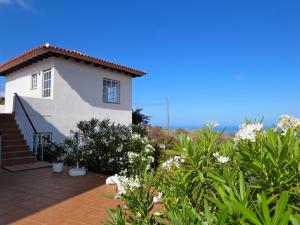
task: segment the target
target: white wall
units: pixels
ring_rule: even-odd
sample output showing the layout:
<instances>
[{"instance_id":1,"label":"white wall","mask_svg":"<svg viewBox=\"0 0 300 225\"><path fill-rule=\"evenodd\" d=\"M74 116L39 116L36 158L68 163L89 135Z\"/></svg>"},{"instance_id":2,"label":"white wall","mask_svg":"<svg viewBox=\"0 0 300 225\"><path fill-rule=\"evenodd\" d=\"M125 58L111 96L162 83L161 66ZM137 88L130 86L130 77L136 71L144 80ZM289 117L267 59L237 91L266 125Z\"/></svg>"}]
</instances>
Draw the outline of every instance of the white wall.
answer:
<instances>
[{"instance_id":1,"label":"white wall","mask_svg":"<svg viewBox=\"0 0 300 225\"><path fill-rule=\"evenodd\" d=\"M0 105L0 113L4 113L5 111L5 105Z\"/></svg>"},{"instance_id":2,"label":"white wall","mask_svg":"<svg viewBox=\"0 0 300 225\"><path fill-rule=\"evenodd\" d=\"M20 96L35 98L42 98L42 71L49 69L54 67L54 58L49 58L24 68L6 76L5 91L5 111L10 114L13 110L13 103L14 93L16 93ZM31 75L38 72L37 81L37 89L31 90Z\"/></svg>"},{"instance_id":3,"label":"white wall","mask_svg":"<svg viewBox=\"0 0 300 225\"><path fill-rule=\"evenodd\" d=\"M51 58L49 59L7 76L6 91L6 111L11 112L13 105L12 101L13 93L16 92L22 97L24 104L38 131L39 132L53 132L53 140L59 142L63 141L65 137L69 135L70 130L75 128L76 123L82 120L88 120L92 118L102 119L107 118L114 122L128 125L131 123L132 91L132 80L131 76L94 66L76 62L70 59L66 60L62 58ZM50 69L52 65L54 78L51 98L47 99L42 98L42 74L38 76L38 89L34 90L30 90L31 84L31 75L38 70ZM115 104L103 103L102 90L103 92L103 78L115 79L120 81L120 104Z\"/></svg>"}]
</instances>

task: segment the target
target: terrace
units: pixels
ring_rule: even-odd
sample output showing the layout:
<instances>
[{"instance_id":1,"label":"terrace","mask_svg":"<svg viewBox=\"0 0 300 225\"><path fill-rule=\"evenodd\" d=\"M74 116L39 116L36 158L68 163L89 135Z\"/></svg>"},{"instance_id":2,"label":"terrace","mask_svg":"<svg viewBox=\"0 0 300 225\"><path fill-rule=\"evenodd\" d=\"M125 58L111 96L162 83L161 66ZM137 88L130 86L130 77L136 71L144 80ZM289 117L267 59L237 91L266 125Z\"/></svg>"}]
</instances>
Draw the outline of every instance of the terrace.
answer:
<instances>
[{"instance_id":1,"label":"terrace","mask_svg":"<svg viewBox=\"0 0 300 225\"><path fill-rule=\"evenodd\" d=\"M85 177L71 177L65 172L57 174L53 173L51 168L43 168L12 173L4 170L0 170L0 224L20 224L24 225L28 224L32 225L39 224L66 224L70 225L89 224L102 224L100 222L109 218L106 210L115 206L117 201L104 197L105 194L113 194L115 190L112 186L105 185L106 176L90 172Z\"/></svg>"}]
</instances>

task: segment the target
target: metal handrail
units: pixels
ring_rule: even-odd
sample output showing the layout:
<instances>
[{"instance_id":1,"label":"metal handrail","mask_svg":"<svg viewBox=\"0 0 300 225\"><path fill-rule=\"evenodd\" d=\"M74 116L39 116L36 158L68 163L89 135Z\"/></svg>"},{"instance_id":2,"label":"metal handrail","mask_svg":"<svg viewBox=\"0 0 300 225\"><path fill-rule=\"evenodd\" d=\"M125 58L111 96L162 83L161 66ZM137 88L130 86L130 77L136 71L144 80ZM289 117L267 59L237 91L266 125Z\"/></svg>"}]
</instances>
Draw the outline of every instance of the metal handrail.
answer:
<instances>
[{"instance_id":1,"label":"metal handrail","mask_svg":"<svg viewBox=\"0 0 300 225\"><path fill-rule=\"evenodd\" d=\"M29 116L26 110L25 109L25 108L20 98L17 93L15 93L13 94L17 97L16 98L20 104L20 105L22 109L25 114L25 115L31 126L34 132L34 134L37 134L38 133Z\"/></svg>"},{"instance_id":2,"label":"metal handrail","mask_svg":"<svg viewBox=\"0 0 300 225\"><path fill-rule=\"evenodd\" d=\"M33 133L34 137L36 135L43 134L40 132L38 132L29 116L19 96L17 93L14 93L16 98L22 109L31 127L34 132ZM60 149L63 149L57 145L48 138L47 138L44 136L41 137L49 142L47 143L49 143L58 149L62 150ZM43 159L43 154L42 157Z\"/></svg>"},{"instance_id":3,"label":"metal handrail","mask_svg":"<svg viewBox=\"0 0 300 225\"><path fill-rule=\"evenodd\" d=\"M44 136L42 138L49 142L49 144L50 144L58 149L62 150L63 151L65 150L50 140L48 140L50 139Z\"/></svg>"}]
</instances>

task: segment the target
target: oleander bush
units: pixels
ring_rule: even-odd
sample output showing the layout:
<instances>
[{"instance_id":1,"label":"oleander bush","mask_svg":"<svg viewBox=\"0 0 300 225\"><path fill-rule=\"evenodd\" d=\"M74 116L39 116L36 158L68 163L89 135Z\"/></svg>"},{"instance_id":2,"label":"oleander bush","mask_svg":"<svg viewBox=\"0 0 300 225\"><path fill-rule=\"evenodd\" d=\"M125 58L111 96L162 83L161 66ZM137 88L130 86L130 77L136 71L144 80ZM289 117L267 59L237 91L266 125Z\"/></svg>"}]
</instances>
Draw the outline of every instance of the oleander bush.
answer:
<instances>
[{"instance_id":1,"label":"oleander bush","mask_svg":"<svg viewBox=\"0 0 300 225\"><path fill-rule=\"evenodd\" d=\"M149 170L149 171L156 165L155 161L159 156L158 146L154 145L147 137L146 128L140 125L126 126L113 123L106 119L101 121L96 119L92 119L88 121L80 121L77 125L75 130L71 131L71 135L65 140L65 144L67 147L67 152L66 163L75 166L79 161L79 166L85 166L90 170L96 172L110 175L122 172L123 174L127 174L132 176L141 174L142 171Z\"/></svg>"},{"instance_id":2,"label":"oleander bush","mask_svg":"<svg viewBox=\"0 0 300 225\"><path fill-rule=\"evenodd\" d=\"M81 165L87 167L93 171L105 174L112 174L117 173L127 168L127 154L131 147L131 131L130 127L113 123L107 119L100 121L96 119L92 119L89 121L80 121L77 125L76 130L72 131L70 137L66 139L65 143L69 148L67 161L74 165L74 161L79 161Z\"/></svg>"},{"instance_id":3,"label":"oleander bush","mask_svg":"<svg viewBox=\"0 0 300 225\"><path fill-rule=\"evenodd\" d=\"M146 170L139 172L139 176L131 177L119 176L116 182L118 193L115 197L121 199L125 205L109 211L111 218L106 224L162 224L179 225L192 224L209 225L222 224L235 225L241 224L248 225L252 224L259 225L300 225L300 141L299 137L300 125L300 120L294 117L283 115L276 127L265 129L260 121L246 121L240 128L233 138L224 140L222 132L214 132L215 123L211 123L194 134L192 138L184 134L180 135L169 159L162 163L156 172Z\"/></svg>"}]
</instances>

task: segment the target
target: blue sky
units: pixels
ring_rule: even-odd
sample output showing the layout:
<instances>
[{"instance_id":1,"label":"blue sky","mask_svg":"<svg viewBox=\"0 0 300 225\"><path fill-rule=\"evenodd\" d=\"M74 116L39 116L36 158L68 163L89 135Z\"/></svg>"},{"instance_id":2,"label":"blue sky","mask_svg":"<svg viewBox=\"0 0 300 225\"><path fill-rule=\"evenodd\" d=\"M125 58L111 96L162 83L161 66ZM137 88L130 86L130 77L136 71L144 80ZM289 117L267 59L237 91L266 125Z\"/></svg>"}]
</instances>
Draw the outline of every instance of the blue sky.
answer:
<instances>
[{"instance_id":1,"label":"blue sky","mask_svg":"<svg viewBox=\"0 0 300 225\"><path fill-rule=\"evenodd\" d=\"M170 1L112 0L108 1L14 0L0 0L0 63L24 51L46 42L65 48L76 49L94 56L147 71L149 75L134 80L133 101L135 107L144 107L144 112L152 117L152 124L166 125L165 98L170 100L170 116L171 126L200 126L205 120L215 120L224 125L236 125L243 121L245 117L256 118L264 117L267 124L275 123L280 115L284 113L300 116L300 3L296 1L240 1L224 0L214 1ZM3 78L0 85L3 86Z\"/></svg>"}]
</instances>

